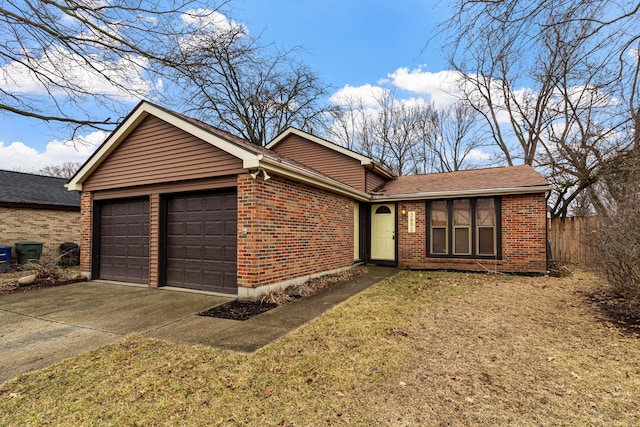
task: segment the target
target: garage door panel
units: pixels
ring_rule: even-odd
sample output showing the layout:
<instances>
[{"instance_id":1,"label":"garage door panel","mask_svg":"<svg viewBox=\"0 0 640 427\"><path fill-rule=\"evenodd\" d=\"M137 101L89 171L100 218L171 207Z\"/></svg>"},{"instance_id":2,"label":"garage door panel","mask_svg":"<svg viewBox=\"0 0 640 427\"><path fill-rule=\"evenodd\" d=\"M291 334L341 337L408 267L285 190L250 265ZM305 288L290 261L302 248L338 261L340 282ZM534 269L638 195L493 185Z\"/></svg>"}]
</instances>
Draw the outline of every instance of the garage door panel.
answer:
<instances>
[{"instance_id":1,"label":"garage door panel","mask_svg":"<svg viewBox=\"0 0 640 427\"><path fill-rule=\"evenodd\" d=\"M237 239L236 234L236 190L225 190L206 194L196 194L172 196L167 200L166 249L166 285L234 294L237 293L236 262Z\"/></svg>"},{"instance_id":2,"label":"garage door panel","mask_svg":"<svg viewBox=\"0 0 640 427\"><path fill-rule=\"evenodd\" d=\"M99 249L99 277L103 279L141 283L148 283L149 269L149 211L148 200L142 199L132 200L108 201L103 203L100 210Z\"/></svg>"}]
</instances>

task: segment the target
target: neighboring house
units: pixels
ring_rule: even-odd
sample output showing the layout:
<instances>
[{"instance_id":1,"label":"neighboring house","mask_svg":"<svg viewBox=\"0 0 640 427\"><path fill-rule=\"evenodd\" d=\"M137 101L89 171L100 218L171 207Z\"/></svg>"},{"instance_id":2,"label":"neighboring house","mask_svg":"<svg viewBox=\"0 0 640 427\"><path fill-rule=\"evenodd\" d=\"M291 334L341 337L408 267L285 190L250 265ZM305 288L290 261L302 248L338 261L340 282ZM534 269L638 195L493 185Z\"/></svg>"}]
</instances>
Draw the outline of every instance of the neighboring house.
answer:
<instances>
[{"instance_id":1,"label":"neighboring house","mask_svg":"<svg viewBox=\"0 0 640 427\"><path fill-rule=\"evenodd\" d=\"M237 295L242 299L252 299L269 290L281 288L312 276L339 271L361 262L416 268L546 273L546 241L545 194L551 188L544 178L528 166L520 166L438 174L397 177L371 159L291 127L265 147L258 147L218 129L146 102L141 102L68 183L69 190L81 192L81 268L93 278L144 283L152 287L171 286Z\"/></svg>"},{"instance_id":2,"label":"neighboring house","mask_svg":"<svg viewBox=\"0 0 640 427\"><path fill-rule=\"evenodd\" d=\"M25 241L38 242L43 244L40 260L51 261L60 255L60 244L68 242L80 243L80 198L78 194L67 191L65 187L66 179L10 171L0 170L0 245L12 246L12 263L16 262L15 243Z\"/></svg>"}]
</instances>

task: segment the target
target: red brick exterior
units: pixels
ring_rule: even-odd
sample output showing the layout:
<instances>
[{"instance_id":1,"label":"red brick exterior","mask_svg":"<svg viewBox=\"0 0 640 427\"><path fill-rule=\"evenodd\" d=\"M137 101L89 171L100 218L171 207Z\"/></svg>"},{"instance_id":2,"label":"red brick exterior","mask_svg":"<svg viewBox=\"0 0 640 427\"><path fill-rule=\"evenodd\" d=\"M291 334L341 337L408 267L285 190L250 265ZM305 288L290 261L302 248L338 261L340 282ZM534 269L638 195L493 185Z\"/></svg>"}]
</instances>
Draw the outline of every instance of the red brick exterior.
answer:
<instances>
[{"instance_id":1,"label":"red brick exterior","mask_svg":"<svg viewBox=\"0 0 640 427\"><path fill-rule=\"evenodd\" d=\"M398 265L402 267L415 268L481 271L491 270L520 273L545 273L547 269L546 262L546 201L544 192L540 194L501 196L502 260L438 258L427 258L427 242L426 205L424 201L398 202ZM408 233L408 217L400 213L403 207L407 212L416 211L416 226L415 233Z\"/></svg>"},{"instance_id":2,"label":"red brick exterior","mask_svg":"<svg viewBox=\"0 0 640 427\"><path fill-rule=\"evenodd\" d=\"M238 177L238 252L237 264L238 286L251 288L280 282L353 265L353 200L276 176L267 181L245 174Z\"/></svg>"},{"instance_id":3,"label":"red brick exterior","mask_svg":"<svg viewBox=\"0 0 640 427\"><path fill-rule=\"evenodd\" d=\"M92 224L93 202L93 193L89 192L81 192L81 205L80 228L80 267L82 272L87 273L91 272L92 236Z\"/></svg>"}]
</instances>

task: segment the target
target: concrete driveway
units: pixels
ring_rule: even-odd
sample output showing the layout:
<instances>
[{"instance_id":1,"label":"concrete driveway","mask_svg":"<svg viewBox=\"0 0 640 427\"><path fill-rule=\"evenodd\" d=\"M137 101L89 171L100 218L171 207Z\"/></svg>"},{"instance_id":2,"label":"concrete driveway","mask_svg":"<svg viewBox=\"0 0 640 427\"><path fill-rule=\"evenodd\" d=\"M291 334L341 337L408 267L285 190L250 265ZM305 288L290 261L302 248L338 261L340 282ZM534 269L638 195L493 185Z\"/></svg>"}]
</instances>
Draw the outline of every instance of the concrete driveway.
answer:
<instances>
[{"instance_id":1,"label":"concrete driveway","mask_svg":"<svg viewBox=\"0 0 640 427\"><path fill-rule=\"evenodd\" d=\"M224 303L233 299L196 293L122 285L92 281L7 295L0 297L0 383L26 372L43 368L96 347L116 341L131 334L189 345L201 345L242 352L253 352L320 315L325 311L372 285L396 273L397 269L387 267L367 266L366 273L289 303L244 321L198 316L197 313Z\"/></svg>"},{"instance_id":2,"label":"concrete driveway","mask_svg":"<svg viewBox=\"0 0 640 427\"><path fill-rule=\"evenodd\" d=\"M85 351L117 340L131 334L153 337L157 336L171 339L171 329L191 320L205 320L196 313L226 302L229 298L192 293L152 289L141 287L92 282L85 282L3 296L0 301L0 383L22 373L42 368Z\"/></svg>"}]
</instances>

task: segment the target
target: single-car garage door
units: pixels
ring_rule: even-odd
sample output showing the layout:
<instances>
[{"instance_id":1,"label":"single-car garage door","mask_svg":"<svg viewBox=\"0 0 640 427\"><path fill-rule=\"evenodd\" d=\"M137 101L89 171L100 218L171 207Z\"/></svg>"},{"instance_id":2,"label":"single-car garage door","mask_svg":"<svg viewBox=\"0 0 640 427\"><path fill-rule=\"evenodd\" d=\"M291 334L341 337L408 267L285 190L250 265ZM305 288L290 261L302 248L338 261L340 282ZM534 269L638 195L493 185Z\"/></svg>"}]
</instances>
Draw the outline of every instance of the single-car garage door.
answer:
<instances>
[{"instance_id":1,"label":"single-car garage door","mask_svg":"<svg viewBox=\"0 0 640 427\"><path fill-rule=\"evenodd\" d=\"M149 203L147 199L137 199L135 200L110 201L100 204L99 251L99 278L104 279L140 283L148 283L149 269Z\"/></svg>"},{"instance_id":2,"label":"single-car garage door","mask_svg":"<svg viewBox=\"0 0 640 427\"><path fill-rule=\"evenodd\" d=\"M232 294L237 294L236 250L237 246L237 210L236 206L237 194L234 188L214 192L171 196L167 198L166 211L166 285L208 291Z\"/></svg>"}]
</instances>

